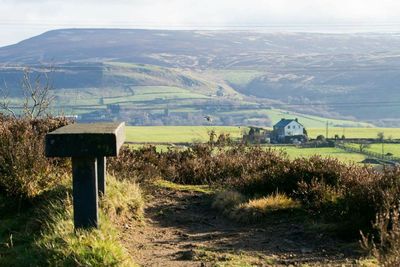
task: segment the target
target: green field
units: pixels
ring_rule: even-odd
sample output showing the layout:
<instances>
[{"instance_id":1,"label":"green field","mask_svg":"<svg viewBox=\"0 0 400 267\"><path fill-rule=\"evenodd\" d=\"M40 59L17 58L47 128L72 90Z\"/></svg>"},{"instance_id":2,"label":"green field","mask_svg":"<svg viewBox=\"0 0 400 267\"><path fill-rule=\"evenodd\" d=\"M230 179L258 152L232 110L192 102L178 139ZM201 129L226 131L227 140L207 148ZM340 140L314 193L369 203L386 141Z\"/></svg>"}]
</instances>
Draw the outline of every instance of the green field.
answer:
<instances>
[{"instance_id":1,"label":"green field","mask_svg":"<svg viewBox=\"0 0 400 267\"><path fill-rule=\"evenodd\" d=\"M278 146L275 146L274 149L281 150L287 153L290 158L293 159L303 157L310 157L315 155L319 155L323 157L337 158L341 161L345 162L354 163L358 163L364 160L367 156L357 153L350 153L340 149L331 147L326 148L302 148L291 146L286 146L282 147Z\"/></svg>"},{"instance_id":2,"label":"green field","mask_svg":"<svg viewBox=\"0 0 400 267\"><path fill-rule=\"evenodd\" d=\"M371 147L366 150L371 151L377 153L382 153L382 147L383 149L383 153L385 154L390 153L394 155L392 156L399 157L400 157L400 144L383 144L383 147L382 144L371 144Z\"/></svg>"},{"instance_id":3,"label":"green field","mask_svg":"<svg viewBox=\"0 0 400 267\"><path fill-rule=\"evenodd\" d=\"M390 137L394 139L400 139L400 128L338 128L330 127L328 130L328 137L333 138L337 134L340 138L343 134L347 138L377 138L377 134L380 132L384 133L385 139ZM309 138L315 138L319 135L326 135L326 128L310 128L306 130L308 131Z\"/></svg>"},{"instance_id":4,"label":"green field","mask_svg":"<svg viewBox=\"0 0 400 267\"><path fill-rule=\"evenodd\" d=\"M383 154L391 153L394 157L400 157L400 144L396 144L384 143L385 144L379 143L375 143L377 144L370 144L369 147L365 148L365 151L372 152L380 154L384 153ZM359 149L359 144L347 144L347 146L357 149Z\"/></svg>"},{"instance_id":5,"label":"green field","mask_svg":"<svg viewBox=\"0 0 400 267\"><path fill-rule=\"evenodd\" d=\"M209 140L209 134L213 129L217 134L224 133L229 134L233 138L241 138L243 130L247 130L247 127L227 126L128 126L126 129L126 141L130 142L147 143L174 143L197 142L205 142Z\"/></svg>"},{"instance_id":6,"label":"green field","mask_svg":"<svg viewBox=\"0 0 400 267\"><path fill-rule=\"evenodd\" d=\"M243 86L247 85L250 82L255 78L262 75L263 73L259 71L253 70L213 70L207 73L210 75L213 75L226 81L232 84Z\"/></svg>"}]
</instances>

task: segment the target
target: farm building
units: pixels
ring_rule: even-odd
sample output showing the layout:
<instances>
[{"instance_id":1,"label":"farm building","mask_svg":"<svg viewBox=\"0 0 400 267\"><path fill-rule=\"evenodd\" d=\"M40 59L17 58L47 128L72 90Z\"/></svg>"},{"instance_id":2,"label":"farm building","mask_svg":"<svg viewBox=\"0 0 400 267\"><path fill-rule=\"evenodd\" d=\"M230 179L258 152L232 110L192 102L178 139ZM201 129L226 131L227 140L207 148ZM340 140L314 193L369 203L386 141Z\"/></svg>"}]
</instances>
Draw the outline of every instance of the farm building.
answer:
<instances>
[{"instance_id":1,"label":"farm building","mask_svg":"<svg viewBox=\"0 0 400 267\"><path fill-rule=\"evenodd\" d=\"M258 144L265 143L270 143L270 135L271 131L267 129L259 127L257 127L249 126L250 129L248 133L243 135L243 141L246 142Z\"/></svg>"},{"instance_id":2,"label":"farm building","mask_svg":"<svg viewBox=\"0 0 400 267\"><path fill-rule=\"evenodd\" d=\"M307 133L304 126L300 123L297 118L295 119L285 119L283 118L277 123L273 126L273 130L271 136L271 141L275 143L301 143L306 142L308 138Z\"/></svg>"}]
</instances>

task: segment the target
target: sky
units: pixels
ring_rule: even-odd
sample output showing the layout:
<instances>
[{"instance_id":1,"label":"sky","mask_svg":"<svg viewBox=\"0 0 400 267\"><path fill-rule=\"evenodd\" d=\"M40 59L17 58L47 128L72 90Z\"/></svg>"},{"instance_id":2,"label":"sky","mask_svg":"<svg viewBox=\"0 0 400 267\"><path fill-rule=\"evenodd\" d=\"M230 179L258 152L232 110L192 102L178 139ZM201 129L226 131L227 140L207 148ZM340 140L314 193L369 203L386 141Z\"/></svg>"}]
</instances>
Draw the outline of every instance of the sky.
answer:
<instances>
[{"instance_id":1,"label":"sky","mask_svg":"<svg viewBox=\"0 0 400 267\"><path fill-rule=\"evenodd\" d=\"M389 32L400 31L400 0L394 0L227 0L81 0L0 0L0 46L9 45L53 29L66 28L112 28L205 29L283 31L342 32Z\"/></svg>"}]
</instances>

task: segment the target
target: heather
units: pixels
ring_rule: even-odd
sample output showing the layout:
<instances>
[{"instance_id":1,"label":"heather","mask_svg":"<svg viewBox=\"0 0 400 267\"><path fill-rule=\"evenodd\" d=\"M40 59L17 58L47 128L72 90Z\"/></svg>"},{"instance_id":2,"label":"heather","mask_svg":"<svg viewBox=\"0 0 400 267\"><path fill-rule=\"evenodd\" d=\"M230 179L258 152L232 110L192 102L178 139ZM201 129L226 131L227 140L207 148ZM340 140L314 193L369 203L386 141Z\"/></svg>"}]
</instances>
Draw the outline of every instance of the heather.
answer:
<instances>
[{"instance_id":1,"label":"heather","mask_svg":"<svg viewBox=\"0 0 400 267\"><path fill-rule=\"evenodd\" d=\"M158 152L151 146L136 150L124 148L120 157L109 161L109 170L118 176L136 179L143 182L161 178L178 184L197 185L208 184L220 191L230 190L236 192L240 197L235 194L229 193L219 198L224 214L233 214L232 218L242 218L250 211L270 210L270 200L288 203L301 203L301 209L314 219L336 223L335 234L344 238L360 238L360 232L368 236L365 242L367 247L376 254L378 250L381 260L391 249L387 246L398 248L392 244L399 243L400 239L393 235L392 230L398 231L398 226L393 225L393 212L398 210L398 200L400 196L400 167L387 167L382 170L377 170L370 166L364 166L343 163L336 159L318 157L289 159L288 155L280 151L240 144L227 146L216 141L205 144L196 144L184 150L170 149L166 152ZM298 204L289 204L291 209L298 208ZM386 219L387 224L381 222L390 215L392 219Z\"/></svg>"}]
</instances>

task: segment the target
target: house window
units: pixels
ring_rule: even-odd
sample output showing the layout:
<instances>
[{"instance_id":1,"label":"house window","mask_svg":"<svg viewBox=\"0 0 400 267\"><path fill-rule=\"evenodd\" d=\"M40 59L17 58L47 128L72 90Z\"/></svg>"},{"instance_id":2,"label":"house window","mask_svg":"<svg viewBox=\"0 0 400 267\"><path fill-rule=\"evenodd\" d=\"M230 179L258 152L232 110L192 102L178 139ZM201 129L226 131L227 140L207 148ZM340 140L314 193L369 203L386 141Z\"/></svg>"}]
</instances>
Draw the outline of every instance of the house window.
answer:
<instances>
[{"instance_id":1,"label":"house window","mask_svg":"<svg viewBox=\"0 0 400 267\"><path fill-rule=\"evenodd\" d=\"M292 128L290 127L292 126L288 126L288 129Z\"/></svg>"}]
</instances>

